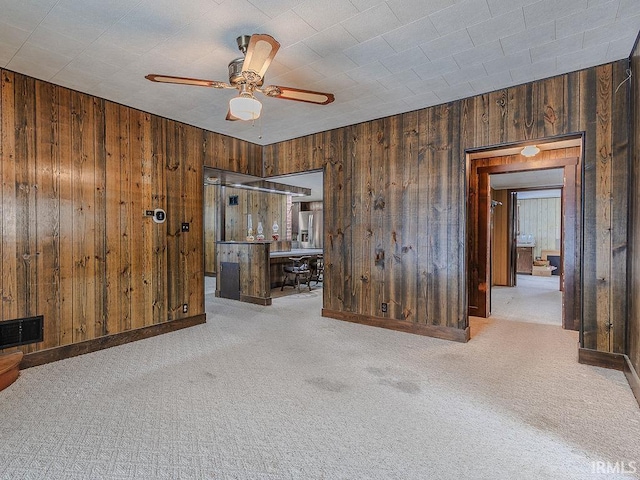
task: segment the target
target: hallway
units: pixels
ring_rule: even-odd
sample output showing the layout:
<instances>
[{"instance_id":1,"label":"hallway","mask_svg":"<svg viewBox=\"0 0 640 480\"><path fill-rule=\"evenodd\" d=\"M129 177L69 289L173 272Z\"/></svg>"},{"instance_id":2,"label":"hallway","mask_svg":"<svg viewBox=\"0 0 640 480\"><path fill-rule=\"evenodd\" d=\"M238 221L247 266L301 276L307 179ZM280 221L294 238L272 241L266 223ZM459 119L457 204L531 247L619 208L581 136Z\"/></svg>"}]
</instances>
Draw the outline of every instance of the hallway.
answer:
<instances>
[{"instance_id":1,"label":"hallway","mask_svg":"<svg viewBox=\"0 0 640 480\"><path fill-rule=\"evenodd\" d=\"M548 276L517 275L517 287L493 286L491 290L491 318L495 320L510 320L560 326L562 325L562 293L559 289L559 276Z\"/></svg>"}]
</instances>

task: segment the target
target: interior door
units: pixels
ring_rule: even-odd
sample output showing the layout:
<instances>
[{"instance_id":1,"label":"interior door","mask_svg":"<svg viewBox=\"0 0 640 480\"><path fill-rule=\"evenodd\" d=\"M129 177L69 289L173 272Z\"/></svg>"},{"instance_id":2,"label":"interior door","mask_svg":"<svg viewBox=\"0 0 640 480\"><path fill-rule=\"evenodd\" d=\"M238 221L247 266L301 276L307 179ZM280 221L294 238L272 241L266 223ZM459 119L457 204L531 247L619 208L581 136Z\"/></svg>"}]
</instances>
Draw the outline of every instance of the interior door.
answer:
<instances>
[{"instance_id":1,"label":"interior door","mask_svg":"<svg viewBox=\"0 0 640 480\"><path fill-rule=\"evenodd\" d=\"M485 318L489 316L490 312L490 291L491 285L490 258L490 225L491 215L490 180L488 172L479 172L478 179L478 225L480 226L478 234L478 241L480 247L478 251L478 281L476 285L477 291L477 311L476 315Z\"/></svg>"}]
</instances>

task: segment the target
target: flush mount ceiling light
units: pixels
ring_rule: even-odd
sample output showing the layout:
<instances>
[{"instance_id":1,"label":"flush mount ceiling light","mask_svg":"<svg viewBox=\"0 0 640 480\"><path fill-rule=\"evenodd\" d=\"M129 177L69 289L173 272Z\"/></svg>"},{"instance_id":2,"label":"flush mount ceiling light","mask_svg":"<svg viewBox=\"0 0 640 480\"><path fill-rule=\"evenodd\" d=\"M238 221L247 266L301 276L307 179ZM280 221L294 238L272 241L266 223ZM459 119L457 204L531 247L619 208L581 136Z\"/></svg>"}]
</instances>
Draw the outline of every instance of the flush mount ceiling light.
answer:
<instances>
[{"instance_id":1,"label":"flush mount ceiling light","mask_svg":"<svg viewBox=\"0 0 640 480\"><path fill-rule=\"evenodd\" d=\"M262 104L249 93L241 93L240 95L231 99L229 103L229 115L238 119L247 121L257 119L260 115L262 107Z\"/></svg>"},{"instance_id":2,"label":"flush mount ceiling light","mask_svg":"<svg viewBox=\"0 0 640 480\"><path fill-rule=\"evenodd\" d=\"M521 153L523 156L530 157L534 156L540 152L540 150L537 146L533 145L528 145L530 146L526 146L522 149Z\"/></svg>"}]
</instances>

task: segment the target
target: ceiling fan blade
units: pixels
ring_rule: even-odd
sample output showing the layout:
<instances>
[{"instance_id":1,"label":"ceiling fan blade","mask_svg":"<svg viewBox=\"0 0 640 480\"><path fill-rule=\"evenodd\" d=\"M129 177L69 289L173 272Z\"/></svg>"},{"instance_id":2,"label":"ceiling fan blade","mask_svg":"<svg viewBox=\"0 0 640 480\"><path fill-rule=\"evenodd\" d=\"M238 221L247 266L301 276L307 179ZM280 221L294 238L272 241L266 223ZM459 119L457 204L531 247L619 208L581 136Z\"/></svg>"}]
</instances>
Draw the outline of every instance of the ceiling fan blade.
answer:
<instances>
[{"instance_id":1,"label":"ceiling fan blade","mask_svg":"<svg viewBox=\"0 0 640 480\"><path fill-rule=\"evenodd\" d=\"M276 86L269 86L261 89L262 93L268 96L292 100L323 105L329 104L335 100L334 95L329 93L318 92L290 87Z\"/></svg>"},{"instance_id":2,"label":"ceiling fan blade","mask_svg":"<svg viewBox=\"0 0 640 480\"><path fill-rule=\"evenodd\" d=\"M199 79L184 77L168 76L166 75L150 74L145 76L145 78L153 82L166 83L190 85L217 88L236 88L226 83L212 80Z\"/></svg>"},{"instance_id":3,"label":"ceiling fan blade","mask_svg":"<svg viewBox=\"0 0 640 480\"><path fill-rule=\"evenodd\" d=\"M253 34L250 39L242 69L243 72L253 72L263 78L270 64L280 47L280 44L272 36L265 34Z\"/></svg>"}]
</instances>

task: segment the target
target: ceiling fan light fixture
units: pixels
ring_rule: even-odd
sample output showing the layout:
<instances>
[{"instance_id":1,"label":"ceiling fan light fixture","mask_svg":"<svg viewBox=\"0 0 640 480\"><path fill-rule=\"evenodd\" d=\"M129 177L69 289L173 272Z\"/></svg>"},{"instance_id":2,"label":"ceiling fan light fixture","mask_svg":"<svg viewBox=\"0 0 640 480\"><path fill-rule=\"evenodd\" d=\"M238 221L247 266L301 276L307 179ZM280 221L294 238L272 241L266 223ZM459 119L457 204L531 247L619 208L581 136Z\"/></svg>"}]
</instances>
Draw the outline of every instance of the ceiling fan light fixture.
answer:
<instances>
[{"instance_id":1,"label":"ceiling fan light fixture","mask_svg":"<svg viewBox=\"0 0 640 480\"><path fill-rule=\"evenodd\" d=\"M231 99L229 103L229 111L232 116L245 121L253 120L257 119L260 115L262 107L261 103L251 95L244 94L246 95L240 95Z\"/></svg>"},{"instance_id":2,"label":"ceiling fan light fixture","mask_svg":"<svg viewBox=\"0 0 640 480\"><path fill-rule=\"evenodd\" d=\"M537 146L533 145L528 145L530 146L526 146L522 149L521 154L526 157L532 157L539 153L541 151L540 150Z\"/></svg>"}]
</instances>

